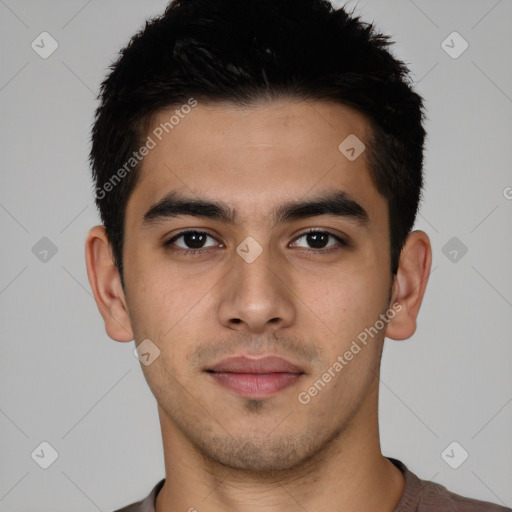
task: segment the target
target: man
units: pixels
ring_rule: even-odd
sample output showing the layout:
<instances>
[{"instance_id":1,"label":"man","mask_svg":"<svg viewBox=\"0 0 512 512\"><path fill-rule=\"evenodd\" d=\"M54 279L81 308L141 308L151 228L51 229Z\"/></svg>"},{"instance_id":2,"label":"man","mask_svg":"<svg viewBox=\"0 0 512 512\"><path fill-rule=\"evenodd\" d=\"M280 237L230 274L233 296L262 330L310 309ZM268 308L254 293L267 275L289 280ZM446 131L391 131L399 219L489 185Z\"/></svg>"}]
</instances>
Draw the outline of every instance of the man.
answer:
<instances>
[{"instance_id":1,"label":"man","mask_svg":"<svg viewBox=\"0 0 512 512\"><path fill-rule=\"evenodd\" d=\"M407 67L388 53L389 40L370 26L321 0L177 0L132 39L103 84L93 131L91 157L98 205L104 225L91 228L85 245L88 276L109 337L120 342L135 340L145 377L157 401L167 473L146 498L121 511L384 511L497 511L505 508L455 495L437 484L420 480L400 461L381 455L378 425L379 370L384 338L405 339L413 335L431 264L430 238L422 231L411 232L421 196L424 133L422 99L408 86Z\"/></svg>"}]
</instances>

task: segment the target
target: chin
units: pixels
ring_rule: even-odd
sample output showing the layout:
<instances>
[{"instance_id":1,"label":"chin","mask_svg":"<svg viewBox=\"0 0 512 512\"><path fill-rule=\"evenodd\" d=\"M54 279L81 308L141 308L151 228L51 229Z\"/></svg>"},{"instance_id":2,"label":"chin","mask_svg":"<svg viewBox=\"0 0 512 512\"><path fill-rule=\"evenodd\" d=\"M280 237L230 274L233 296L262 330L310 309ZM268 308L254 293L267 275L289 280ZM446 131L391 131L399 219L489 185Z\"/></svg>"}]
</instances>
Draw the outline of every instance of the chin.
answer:
<instances>
[{"instance_id":1,"label":"chin","mask_svg":"<svg viewBox=\"0 0 512 512\"><path fill-rule=\"evenodd\" d=\"M312 432L304 432L300 434L276 435L264 434L258 439L247 440L247 433L243 434L238 438L230 436L210 438L207 443L201 443L196 447L204 458L217 465L223 466L232 470L249 473L253 476L259 473L262 477L280 473L285 474L314 463L314 461L322 457L323 453L340 433L336 431L330 433L317 431L314 436Z\"/></svg>"}]
</instances>

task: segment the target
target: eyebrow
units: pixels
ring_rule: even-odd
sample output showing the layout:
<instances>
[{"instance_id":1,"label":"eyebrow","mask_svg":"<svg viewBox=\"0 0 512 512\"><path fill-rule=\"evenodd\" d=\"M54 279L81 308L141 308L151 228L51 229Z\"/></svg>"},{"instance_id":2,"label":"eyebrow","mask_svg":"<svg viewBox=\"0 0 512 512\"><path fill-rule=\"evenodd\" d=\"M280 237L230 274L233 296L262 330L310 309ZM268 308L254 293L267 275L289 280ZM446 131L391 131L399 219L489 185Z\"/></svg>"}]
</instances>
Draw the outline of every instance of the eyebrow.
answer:
<instances>
[{"instance_id":1,"label":"eyebrow","mask_svg":"<svg viewBox=\"0 0 512 512\"><path fill-rule=\"evenodd\" d=\"M345 192L341 191L335 191L321 195L317 195L304 200L291 201L280 205L271 212L274 225L300 219L323 215L332 215L351 219L361 225L366 225L370 219L365 209ZM237 211L222 201L198 199L184 196L177 192L171 192L149 208L143 217L142 228L150 227L167 219L184 215L220 221L225 223L232 224L236 223Z\"/></svg>"}]
</instances>

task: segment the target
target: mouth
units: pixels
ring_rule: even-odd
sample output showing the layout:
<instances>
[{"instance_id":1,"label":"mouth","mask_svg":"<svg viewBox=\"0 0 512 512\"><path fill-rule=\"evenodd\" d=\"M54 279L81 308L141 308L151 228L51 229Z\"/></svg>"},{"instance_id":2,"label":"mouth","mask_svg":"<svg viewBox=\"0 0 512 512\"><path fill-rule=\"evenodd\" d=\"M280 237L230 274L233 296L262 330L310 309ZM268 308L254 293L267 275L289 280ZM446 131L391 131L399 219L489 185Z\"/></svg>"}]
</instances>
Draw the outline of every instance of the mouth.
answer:
<instances>
[{"instance_id":1,"label":"mouth","mask_svg":"<svg viewBox=\"0 0 512 512\"><path fill-rule=\"evenodd\" d=\"M276 356L270 356L257 359L242 356L228 358L205 370L218 384L235 392L241 396L252 398L263 398L271 396L298 382L305 373L302 369L288 361Z\"/></svg>"}]
</instances>

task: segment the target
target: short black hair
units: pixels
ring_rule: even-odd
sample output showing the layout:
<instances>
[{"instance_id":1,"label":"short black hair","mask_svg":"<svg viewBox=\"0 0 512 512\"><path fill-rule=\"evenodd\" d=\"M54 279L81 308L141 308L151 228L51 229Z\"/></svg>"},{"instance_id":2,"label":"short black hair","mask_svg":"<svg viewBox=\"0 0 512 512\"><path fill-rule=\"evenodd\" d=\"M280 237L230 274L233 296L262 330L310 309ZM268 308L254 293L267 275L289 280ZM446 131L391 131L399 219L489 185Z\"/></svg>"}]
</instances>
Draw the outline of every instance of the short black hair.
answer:
<instances>
[{"instance_id":1,"label":"short black hair","mask_svg":"<svg viewBox=\"0 0 512 512\"><path fill-rule=\"evenodd\" d=\"M414 223L421 198L423 181L424 112L423 99L412 90L408 67L389 52L390 38L342 7L336 8L326 0L175 0L169 4L162 15L149 20L122 51L101 86L92 134L90 158L95 186L95 200L112 247L112 254L124 288L122 255L127 201L140 176L141 163L132 157L146 140L148 123L154 115L164 109L185 104L190 101L227 102L249 107L258 101L282 98L335 101L353 108L366 116L371 126L371 134L365 142L372 181L388 202L392 274L396 274L401 251Z\"/></svg>"}]
</instances>

